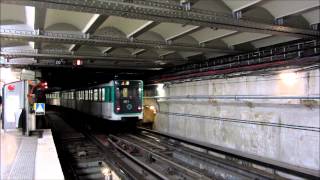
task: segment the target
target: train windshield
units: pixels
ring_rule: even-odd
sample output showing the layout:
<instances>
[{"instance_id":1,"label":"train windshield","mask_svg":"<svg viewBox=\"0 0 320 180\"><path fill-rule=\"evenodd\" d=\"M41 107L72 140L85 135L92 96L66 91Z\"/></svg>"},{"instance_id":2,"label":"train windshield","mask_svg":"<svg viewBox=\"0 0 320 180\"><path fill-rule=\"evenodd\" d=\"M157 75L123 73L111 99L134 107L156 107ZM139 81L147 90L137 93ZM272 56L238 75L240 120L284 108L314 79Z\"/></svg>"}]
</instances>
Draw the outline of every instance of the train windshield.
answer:
<instances>
[{"instance_id":1,"label":"train windshield","mask_svg":"<svg viewBox=\"0 0 320 180\"><path fill-rule=\"evenodd\" d=\"M115 105L115 109L116 113L136 113L141 112L142 106L142 82L140 81L116 81L115 86L115 100L116 98Z\"/></svg>"}]
</instances>

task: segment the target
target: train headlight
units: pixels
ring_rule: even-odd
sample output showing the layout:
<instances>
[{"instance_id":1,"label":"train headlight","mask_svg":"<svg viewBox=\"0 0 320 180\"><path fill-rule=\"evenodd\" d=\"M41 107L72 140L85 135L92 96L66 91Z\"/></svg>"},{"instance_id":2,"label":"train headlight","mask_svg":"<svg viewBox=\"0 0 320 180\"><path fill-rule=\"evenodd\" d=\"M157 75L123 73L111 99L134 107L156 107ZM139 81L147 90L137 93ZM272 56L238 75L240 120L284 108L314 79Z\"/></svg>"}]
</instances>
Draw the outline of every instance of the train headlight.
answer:
<instances>
[{"instance_id":1,"label":"train headlight","mask_svg":"<svg viewBox=\"0 0 320 180\"><path fill-rule=\"evenodd\" d=\"M116 107L116 111L119 112L121 110L120 107Z\"/></svg>"},{"instance_id":2,"label":"train headlight","mask_svg":"<svg viewBox=\"0 0 320 180\"><path fill-rule=\"evenodd\" d=\"M141 111L142 109L142 107L140 106L138 106L138 111Z\"/></svg>"},{"instance_id":3,"label":"train headlight","mask_svg":"<svg viewBox=\"0 0 320 180\"><path fill-rule=\"evenodd\" d=\"M148 108L152 111L153 111L154 114L156 114L156 110L155 106L151 106Z\"/></svg>"}]
</instances>

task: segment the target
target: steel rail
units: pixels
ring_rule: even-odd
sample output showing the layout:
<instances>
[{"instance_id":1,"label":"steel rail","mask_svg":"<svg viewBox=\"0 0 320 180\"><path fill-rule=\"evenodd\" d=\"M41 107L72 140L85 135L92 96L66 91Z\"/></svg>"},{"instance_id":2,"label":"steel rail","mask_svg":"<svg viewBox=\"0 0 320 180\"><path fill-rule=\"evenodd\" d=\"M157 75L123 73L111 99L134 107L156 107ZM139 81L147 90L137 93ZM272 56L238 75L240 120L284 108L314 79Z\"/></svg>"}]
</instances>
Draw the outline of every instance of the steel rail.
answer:
<instances>
[{"instance_id":1,"label":"steel rail","mask_svg":"<svg viewBox=\"0 0 320 180\"><path fill-rule=\"evenodd\" d=\"M176 43L169 44L164 41L138 40L131 40L124 38L116 38L107 36L103 36L93 35L88 36L84 34L60 33L54 32L41 31L41 34L36 31L24 30L18 30L2 28L1 27L0 34L1 39L7 39L11 40L13 39L17 40L30 41L40 42L55 43L76 44L83 45L92 45L104 47L123 47L132 48L155 49L177 50L192 51L208 52L221 53L239 53L240 51L229 49L222 49L210 47L203 47L199 45L195 45Z\"/></svg>"},{"instance_id":2,"label":"steel rail","mask_svg":"<svg viewBox=\"0 0 320 180\"><path fill-rule=\"evenodd\" d=\"M147 152L153 156L151 157L154 157L163 161L171 165L184 171L184 173L187 173L192 174L192 175L202 179L210 179L204 175L201 174L195 171L193 171L177 163L167 159L145 148L141 146L128 141L122 138L118 137L114 135L110 135L110 137L116 139L117 141L124 142L127 144L129 144L139 149L141 149L146 152ZM110 140L112 141L111 138Z\"/></svg>"},{"instance_id":3,"label":"steel rail","mask_svg":"<svg viewBox=\"0 0 320 180\"><path fill-rule=\"evenodd\" d=\"M131 178L137 180L144 179L144 177L143 176L139 174L134 172L131 167L130 167L126 164L122 162L117 161L117 163L121 168L122 166L121 170L125 172L125 174L129 176ZM91 141L103 151L106 152L110 152L110 150L104 145L94 136L93 135L86 132L83 132L84 135L88 137ZM110 160L109 157L104 157L108 160Z\"/></svg>"},{"instance_id":4,"label":"steel rail","mask_svg":"<svg viewBox=\"0 0 320 180\"><path fill-rule=\"evenodd\" d=\"M183 145L177 146L174 142L170 142L170 140L166 141L163 140L165 139L161 139L161 142L154 139L157 138L152 136L144 133L140 133L139 135L146 138L142 139L142 138L131 135L128 135L131 137L135 139L137 139L144 142L148 142L148 144L151 144L156 147L160 145L164 147L166 147L166 149L170 149L170 151L174 151L179 154L181 154L186 157L194 158L200 160L201 162L205 162L210 164L214 166L220 167L224 170L237 174L241 176L245 176L249 177L253 179L258 178L256 179L265 178L270 179L275 177L276 175L265 171L259 170L261 169L249 168L249 169L240 164L235 163L231 161L226 161L226 159L224 158L213 156L208 153L209 152L205 153L192 149L193 148L184 147ZM151 140L152 142L148 141ZM156 142L156 144L153 143ZM145 140L148 139L150 140Z\"/></svg>"},{"instance_id":5,"label":"steel rail","mask_svg":"<svg viewBox=\"0 0 320 180\"><path fill-rule=\"evenodd\" d=\"M157 177L163 180L170 180L167 177L155 170L151 168L147 165L141 161L137 159L127 152L120 147L114 142L109 138L108 139L108 140L112 145L114 147L123 154L137 164L141 167L145 169L149 172L151 173Z\"/></svg>"},{"instance_id":6,"label":"steel rail","mask_svg":"<svg viewBox=\"0 0 320 180\"><path fill-rule=\"evenodd\" d=\"M222 154L232 157L239 158L237 159L243 160L254 163L255 164L267 167L283 172L287 173L301 177L311 179L319 179L320 177L320 171L313 170L304 168L302 168L285 163L269 159L259 157L259 156L249 154L237 151L232 149L219 146L205 143L193 140L183 138L183 137L166 133L166 134L156 131L140 127L137 127L137 130L145 131L150 133L159 135L167 138L176 140L190 145Z\"/></svg>"},{"instance_id":7,"label":"steel rail","mask_svg":"<svg viewBox=\"0 0 320 180\"><path fill-rule=\"evenodd\" d=\"M185 11L177 6L171 5L169 6L162 3L138 1L134 3L109 0L100 1L100 0L93 1L71 0L2 0L1 3L13 4L17 4L31 6L38 6L47 8L82 12L118 16L139 19L145 19L160 22L173 22L181 24L188 24L197 26L221 28L222 29L229 29L247 32L255 32L276 35L280 35L293 36L302 38L309 37L318 37L320 33L319 31L304 29L300 29L291 27L265 24L247 20L239 20L229 16L214 12L209 13L206 11L197 10Z\"/></svg>"}]
</instances>

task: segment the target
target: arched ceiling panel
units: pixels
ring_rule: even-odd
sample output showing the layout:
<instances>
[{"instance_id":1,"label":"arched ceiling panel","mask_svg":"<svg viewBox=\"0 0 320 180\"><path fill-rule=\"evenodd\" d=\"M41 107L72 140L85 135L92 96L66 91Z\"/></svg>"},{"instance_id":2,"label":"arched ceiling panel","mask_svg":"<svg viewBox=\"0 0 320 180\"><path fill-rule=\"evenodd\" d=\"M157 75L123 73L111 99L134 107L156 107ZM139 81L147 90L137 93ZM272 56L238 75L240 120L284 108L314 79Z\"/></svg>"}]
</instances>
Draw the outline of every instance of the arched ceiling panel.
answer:
<instances>
[{"instance_id":1,"label":"arched ceiling panel","mask_svg":"<svg viewBox=\"0 0 320 180\"><path fill-rule=\"evenodd\" d=\"M254 21L263 23L272 24L274 23L274 18L272 14L269 11L262 7L256 6L256 7L248 9L249 10L244 11L242 15L243 19L251 20Z\"/></svg>"},{"instance_id":2,"label":"arched ceiling panel","mask_svg":"<svg viewBox=\"0 0 320 180\"><path fill-rule=\"evenodd\" d=\"M238 33L234 35L232 35L222 39L228 46L231 46L239 44L244 43L255 40L267 37L272 35L267 34L255 33L241 32L243 33Z\"/></svg>"},{"instance_id":3,"label":"arched ceiling panel","mask_svg":"<svg viewBox=\"0 0 320 180\"><path fill-rule=\"evenodd\" d=\"M194 45L198 45L199 43L194 37L187 35L185 36L184 36L180 38L179 38L172 43L174 44L178 43L187 44Z\"/></svg>"},{"instance_id":4,"label":"arched ceiling panel","mask_svg":"<svg viewBox=\"0 0 320 180\"><path fill-rule=\"evenodd\" d=\"M79 29L75 26L71 24L65 23L56 23L58 24L53 24L47 27L46 30L49 31L55 31L70 32L79 32L80 34L80 29Z\"/></svg>"},{"instance_id":5,"label":"arched ceiling panel","mask_svg":"<svg viewBox=\"0 0 320 180\"><path fill-rule=\"evenodd\" d=\"M161 41L165 41L165 39L159 34L155 32L149 31L148 31L144 33L137 38L137 39L142 40L150 40Z\"/></svg>"},{"instance_id":6,"label":"arched ceiling panel","mask_svg":"<svg viewBox=\"0 0 320 180\"><path fill-rule=\"evenodd\" d=\"M154 49L153 52L157 53L158 56L161 57L167 56L176 52L176 51L167 50L163 49Z\"/></svg>"},{"instance_id":7,"label":"arched ceiling panel","mask_svg":"<svg viewBox=\"0 0 320 180\"><path fill-rule=\"evenodd\" d=\"M0 16L1 24L3 24L3 21L7 21L10 20L13 22L17 22L26 23L26 15L25 6L14 5L2 4L0 6Z\"/></svg>"},{"instance_id":8,"label":"arched ceiling panel","mask_svg":"<svg viewBox=\"0 0 320 180\"><path fill-rule=\"evenodd\" d=\"M70 11L58 10L48 9L47 12L45 24L45 29L55 24L65 23L67 24L71 24L76 27L80 30L84 29L84 28L92 17L95 15L93 14L87 13L83 13Z\"/></svg>"},{"instance_id":9,"label":"arched ceiling panel","mask_svg":"<svg viewBox=\"0 0 320 180\"><path fill-rule=\"evenodd\" d=\"M292 27L303 28L307 29L311 27L310 26L307 20L300 15L296 15L292 16L288 16L285 20L284 25L287 25Z\"/></svg>"},{"instance_id":10,"label":"arched ceiling panel","mask_svg":"<svg viewBox=\"0 0 320 180\"><path fill-rule=\"evenodd\" d=\"M231 11L237 11L248 7L258 3L262 1L263 0L221 0L231 9L233 10Z\"/></svg>"},{"instance_id":11,"label":"arched ceiling panel","mask_svg":"<svg viewBox=\"0 0 320 180\"><path fill-rule=\"evenodd\" d=\"M145 58L149 58L158 59L159 58L157 53L156 53L152 50L148 50L143 53L137 56L140 57Z\"/></svg>"},{"instance_id":12,"label":"arched ceiling panel","mask_svg":"<svg viewBox=\"0 0 320 180\"><path fill-rule=\"evenodd\" d=\"M128 35L136 30L142 26L146 23L149 22L144 20L131 19L122 17L110 16L100 27L100 28L109 27L114 27L120 30L128 36Z\"/></svg>"},{"instance_id":13,"label":"arched ceiling panel","mask_svg":"<svg viewBox=\"0 0 320 180\"><path fill-rule=\"evenodd\" d=\"M282 43L290 41L296 40L299 38L287 36L271 36L273 37L264 38L266 39L258 40L250 43L256 48L259 48L269 46L275 44Z\"/></svg>"},{"instance_id":14,"label":"arched ceiling panel","mask_svg":"<svg viewBox=\"0 0 320 180\"><path fill-rule=\"evenodd\" d=\"M183 58L187 59L189 57L197 55L202 54L202 52L193 52L179 51L178 54L180 54Z\"/></svg>"},{"instance_id":15,"label":"arched ceiling panel","mask_svg":"<svg viewBox=\"0 0 320 180\"><path fill-rule=\"evenodd\" d=\"M200 0L192 6L194 8L206 10L211 11L221 12L226 13L230 13L231 15L231 11L229 7L220 0Z\"/></svg>"},{"instance_id":16,"label":"arched ceiling panel","mask_svg":"<svg viewBox=\"0 0 320 180\"><path fill-rule=\"evenodd\" d=\"M196 26L189 25L185 25L185 26L180 24L172 23L161 23L161 24L157 26L150 30L157 33L161 35L164 39L168 40L180 34L191 30L195 28Z\"/></svg>"},{"instance_id":17,"label":"arched ceiling panel","mask_svg":"<svg viewBox=\"0 0 320 180\"><path fill-rule=\"evenodd\" d=\"M98 35L102 35L116 37L121 38L125 38L126 36L126 34L120 30L114 27L104 27L99 29L93 34Z\"/></svg>"},{"instance_id":18,"label":"arched ceiling panel","mask_svg":"<svg viewBox=\"0 0 320 180\"><path fill-rule=\"evenodd\" d=\"M118 48L109 53L112 55L117 56L131 56L131 52L126 48Z\"/></svg>"},{"instance_id":19,"label":"arched ceiling panel","mask_svg":"<svg viewBox=\"0 0 320 180\"><path fill-rule=\"evenodd\" d=\"M199 43L203 43L214 40L236 32L236 31L229 30L223 29L217 29L205 28L203 29L198 31L191 34L189 35L196 39Z\"/></svg>"},{"instance_id":20,"label":"arched ceiling panel","mask_svg":"<svg viewBox=\"0 0 320 180\"><path fill-rule=\"evenodd\" d=\"M101 53L101 50L100 49L96 47L83 45L83 46L80 47L78 51L79 53L84 52L94 53L99 54Z\"/></svg>"},{"instance_id":21,"label":"arched ceiling panel","mask_svg":"<svg viewBox=\"0 0 320 180\"><path fill-rule=\"evenodd\" d=\"M265 8L276 18L279 18L284 17L301 12L315 7L320 6L320 4L319 0L292 0L288 1L284 0L269 0L271 1L267 1L261 5Z\"/></svg>"},{"instance_id":22,"label":"arched ceiling panel","mask_svg":"<svg viewBox=\"0 0 320 180\"><path fill-rule=\"evenodd\" d=\"M315 8L317 9L314 9L310 11L303 13L302 15L309 23L310 24L315 24L320 23L320 8Z\"/></svg>"}]
</instances>

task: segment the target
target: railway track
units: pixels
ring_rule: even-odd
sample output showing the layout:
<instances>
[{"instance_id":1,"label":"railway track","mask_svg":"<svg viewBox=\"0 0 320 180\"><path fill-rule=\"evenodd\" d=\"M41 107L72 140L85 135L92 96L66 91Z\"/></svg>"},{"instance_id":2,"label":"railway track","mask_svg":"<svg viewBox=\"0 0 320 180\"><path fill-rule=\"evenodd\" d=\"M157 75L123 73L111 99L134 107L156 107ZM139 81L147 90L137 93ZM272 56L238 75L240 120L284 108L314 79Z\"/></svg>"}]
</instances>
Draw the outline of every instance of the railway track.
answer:
<instances>
[{"instance_id":1,"label":"railway track","mask_svg":"<svg viewBox=\"0 0 320 180\"><path fill-rule=\"evenodd\" d=\"M84 128L77 130L68 125L64 120L71 117L65 117L61 116L57 113L49 113L48 116L50 120L53 133L64 169L64 173L67 174L66 179L161 179L165 180L170 179L184 180L195 179L235 179L287 179L299 177L300 176L291 176L290 173L285 176L274 169L262 166L258 166L253 163L229 156L228 154L222 155L202 146L182 140L150 130L139 128L133 133L127 133L125 132L110 134L103 132L84 130Z\"/></svg>"},{"instance_id":2,"label":"railway track","mask_svg":"<svg viewBox=\"0 0 320 180\"><path fill-rule=\"evenodd\" d=\"M146 164L150 167L157 170L160 173L170 172L165 176L169 179L247 179L285 179L274 174L267 173L247 166L241 166L231 161L211 155L202 151L196 150L192 148L179 145L179 142L175 142L167 139L160 138L149 133L140 133L134 135L130 134L118 135L109 135L110 141L112 141L117 148L128 153L138 160L142 161L147 159Z\"/></svg>"},{"instance_id":3,"label":"railway track","mask_svg":"<svg viewBox=\"0 0 320 180\"><path fill-rule=\"evenodd\" d=\"M99 134L95 134L75 129L68 124L60 114L51 112L47 112L46 116L49 120L52 130L59 157L64 173L66 179L74 179L79 180L86 179L104 179L111 179L115 180L120 179L159 179L152 174L134 163L125 156L110 146L106 138L106 135Z\"/></svg>"}]
</instances>

